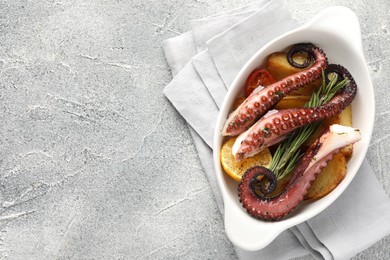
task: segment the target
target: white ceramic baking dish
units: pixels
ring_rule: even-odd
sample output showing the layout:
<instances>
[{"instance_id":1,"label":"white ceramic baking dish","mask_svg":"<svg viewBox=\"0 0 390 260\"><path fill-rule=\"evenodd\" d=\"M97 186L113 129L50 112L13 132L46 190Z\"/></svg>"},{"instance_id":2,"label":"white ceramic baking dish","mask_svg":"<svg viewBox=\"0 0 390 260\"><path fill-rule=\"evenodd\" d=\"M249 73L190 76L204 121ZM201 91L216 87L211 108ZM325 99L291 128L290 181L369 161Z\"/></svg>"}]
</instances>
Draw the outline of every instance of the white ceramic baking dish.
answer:
<instances>
[{"instance_id":1,"label":"white ceramic baking dish","mask_svg":"<svg viewBox=\"0 0 390 260\"><path fill-rule=\"evenodd\" d=\"M214 161L217 177L224 202L225 210L224 215L226 232L232 243L243 249L252 251L262 249L275 239L280 233L289 228L313 217L332 204L347 187L354 177L364 158L369 145L374 123L375 106L373 88L364 56L359 23L357 17L350 9L343 7L331 7L322 11L308 23L273 40L258 51L245 65L238 74L233 82L223 103L217 122L214 138ZM238 200L237 183L224 173L219 160L220 147L225 139L221 134L221 130L226 119L231 110L232 104L242 90L245 80L252 70L264 64L268 55L286 48L294 44L303 42L310 42L320 47L326 54L330 63L341 64L349 70L358 85L358 93L352 104L353 112L353 126L361 130L362 140L355 144L352 158L347 163L347 173L343 181L329 194L320 200L302 203L292 214L280 221L274 222L267 222L256 219L247 214Z\"/></svg>"}]
</instances>

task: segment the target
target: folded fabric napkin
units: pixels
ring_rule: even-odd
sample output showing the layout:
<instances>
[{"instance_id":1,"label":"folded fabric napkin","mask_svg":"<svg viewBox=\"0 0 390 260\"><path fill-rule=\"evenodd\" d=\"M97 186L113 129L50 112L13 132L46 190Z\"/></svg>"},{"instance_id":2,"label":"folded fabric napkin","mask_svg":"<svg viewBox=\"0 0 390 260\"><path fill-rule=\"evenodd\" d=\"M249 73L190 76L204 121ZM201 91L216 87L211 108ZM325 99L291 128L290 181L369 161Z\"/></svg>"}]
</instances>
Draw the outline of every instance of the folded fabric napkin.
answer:
<instances>
[{"instance_id":1,"label":"folded fabric napkin","mask_svg":"<svg viewBox=\"0 0 390 260\"><path fill-rule=\"evenodd\" d=\"M294 20L290 16L286 2L278 0L262 0L255 3L210 17L191 21L192 31L167 40L163 44L166 60L172 71L174 78L164 90L166 96L187 122L202 164L204 168L215 196L219 209L223 214L223 203L214 171L212 156L212 143L215 123L224 97L235 76L250 57L268 41L296 27ZM331 206L315 217L284 232L267 247L257 252L248 252L236 247L236 253L240 259L289 259L309 254L318 259L348 259L390 233L390 201L380 185L367 161L365 160L353 181L345 192Z\"/></svg>"}]
</instances>

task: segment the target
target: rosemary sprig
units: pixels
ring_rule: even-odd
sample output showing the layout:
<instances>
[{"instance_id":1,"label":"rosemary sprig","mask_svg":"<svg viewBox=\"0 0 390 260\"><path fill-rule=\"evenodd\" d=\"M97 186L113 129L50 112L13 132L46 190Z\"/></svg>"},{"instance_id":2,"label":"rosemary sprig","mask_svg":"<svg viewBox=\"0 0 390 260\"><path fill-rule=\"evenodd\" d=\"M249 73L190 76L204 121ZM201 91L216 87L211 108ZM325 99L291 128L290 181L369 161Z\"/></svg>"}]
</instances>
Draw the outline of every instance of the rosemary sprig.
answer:
<instances>
[{"instance_id":1,"label":"rosemary sprig","mask_svg":"<svg viewBox=\"0 0 390 260\"><path fill-rule=\"evenodd\" d=\"M270 168L275 174L278 180L282 178L292 171L299 159L303 154L300 148L303 143L316 131L321 124L321 122L318 122L309 124L302 127L289 134L284 142L279 145L275 153L271 162ZM347 79L337 82L338 75L336 73L330 80L328 84L326 84L324 71L322 71L322 83L319 89L313 93L308 103L305 104L305 107L315 107L320 106L326 103L342 88L349 82Z\"/></svg>"}]
</instances>

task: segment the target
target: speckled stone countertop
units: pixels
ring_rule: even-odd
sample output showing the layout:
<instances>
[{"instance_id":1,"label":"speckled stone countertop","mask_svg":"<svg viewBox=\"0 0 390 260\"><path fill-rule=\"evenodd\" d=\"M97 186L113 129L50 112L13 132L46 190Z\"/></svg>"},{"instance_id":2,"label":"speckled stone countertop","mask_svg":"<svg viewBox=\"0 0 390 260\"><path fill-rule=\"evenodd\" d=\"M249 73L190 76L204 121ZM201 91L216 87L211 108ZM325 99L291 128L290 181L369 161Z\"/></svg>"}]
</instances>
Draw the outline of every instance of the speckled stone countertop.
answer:
<instances>
[{"instance_id":1,"label":"speckled stone countertop","mask_svg":"<svg viewBox=\"0 0 390 260\"><path fill-rule=\"evenodd\" d=\"M151 0L51 1L1 0L0 5L0 200L0 258L13 259L236 259L234 249L224 234L223 222L184 121L161 92L172 78L160 47L163 41L188 30L190 19L203 17L244 4L251 1L203 1ZM365 53L375 89L376 99L376 122L373 139L367 156L378 178L386 191L390 193L390 165L387 154L390 149L390 96L388 91L390 83L390 2L383 0L367 3L363 1L309 1L289 0L291 12L295 18L306 21L322 9L332 5L344 5L353 9L360 19ZM386 237L353 259L390 259L390 237Z\"/></svg>"}]
</instances>

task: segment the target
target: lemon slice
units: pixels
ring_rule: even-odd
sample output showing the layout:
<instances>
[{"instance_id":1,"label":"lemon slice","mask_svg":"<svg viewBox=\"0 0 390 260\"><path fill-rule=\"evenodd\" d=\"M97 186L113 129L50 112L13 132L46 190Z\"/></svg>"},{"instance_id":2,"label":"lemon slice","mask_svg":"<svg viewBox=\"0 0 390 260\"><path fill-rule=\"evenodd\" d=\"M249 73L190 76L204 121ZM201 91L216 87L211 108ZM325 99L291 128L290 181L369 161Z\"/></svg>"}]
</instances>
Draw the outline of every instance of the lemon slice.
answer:
<instances>
[{"instance_id":1,"label":"lemon slice","mask_svg":"<svg viewBox=\"0 0 390 260\"><path fill-rule=\"evenodd\" d=\"M240 162L236 161L236 160L232 153L232 148L236 138L232 138L223 144L220 153L220 158L221 164L226 173L232 178L237 181L241 181L243 174L250 168L254 166L260 166L269 167L272 159L272 156L268 148L265 149L261 152L252 157L246 158Z\"/></svg>"}]
</instances>

